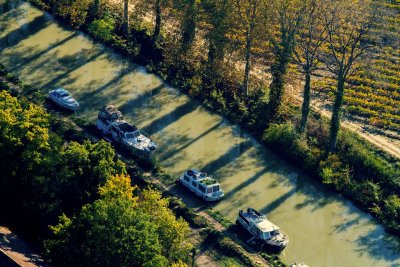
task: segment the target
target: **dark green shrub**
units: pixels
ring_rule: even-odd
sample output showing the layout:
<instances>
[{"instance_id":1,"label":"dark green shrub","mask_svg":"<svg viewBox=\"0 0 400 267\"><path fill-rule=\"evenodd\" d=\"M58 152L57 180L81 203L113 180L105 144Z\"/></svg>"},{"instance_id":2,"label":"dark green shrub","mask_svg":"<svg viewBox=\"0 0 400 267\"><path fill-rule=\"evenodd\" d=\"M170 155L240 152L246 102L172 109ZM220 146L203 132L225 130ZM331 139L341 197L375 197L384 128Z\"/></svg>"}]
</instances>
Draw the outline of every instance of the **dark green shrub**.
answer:
<instances>
[{"instance_id":1,"label":"dark green shrub","mask_svg":"<svg viewBox=\"0 0 400 267\"><path fill-rule=\"evenodd\" d=\"M354 187L353 196L356 201L361 205L366 208L373 209L376 205L380 203L382 198L382 194L381 187L377 184L371 181L366 181L359 183L355 183Z\"/></svg>"},{"instance_id":2,"label":"dark green shrub","mask_svg":"<svg viewBox=\"0 0 400 267\"><path fill-rule=\"evenodd\" d=\"M0 91L3 90L9 90L10 88L5 82L1 81L0 82Z\"/></svg>"},{"instance_id":3,"label":"dark green shrub","mask_svg":"<svg viewBox=\"0 0 400 267\"><path fill-rule=\"evenodd\" d=\"M265 131L263 137L263 141L269 145L270 146L275 147L279 147L279 148L284 150L285 151L289 151L297 137L297 134L295 129L292 123L288 122L289 123L278 124L272 123Z\"/></svg>"}]
</instances>

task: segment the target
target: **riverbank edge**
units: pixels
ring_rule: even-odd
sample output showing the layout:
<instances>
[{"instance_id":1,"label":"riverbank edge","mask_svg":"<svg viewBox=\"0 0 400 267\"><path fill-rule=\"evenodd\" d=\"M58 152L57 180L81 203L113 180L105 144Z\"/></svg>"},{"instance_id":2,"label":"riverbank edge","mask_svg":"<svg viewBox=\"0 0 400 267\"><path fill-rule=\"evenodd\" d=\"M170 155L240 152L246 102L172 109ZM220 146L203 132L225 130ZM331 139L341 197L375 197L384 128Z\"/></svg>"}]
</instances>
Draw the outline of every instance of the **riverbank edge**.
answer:
<instances>
[{"instance_id":1,"label":"riverbank edge","mask_svg":"<svg viewBox=\"0 0 400 267\"><path fill-rule=\"evenodd\" d=\"M340 170L333 169L334 174L339 175L343 175L346 171L353 167L351 159L333 158L334 163L330 164L323 160L324 155L319 151L315 152L311 149L304 149L298 144L304 137L295 137L290 140L290 145L286 144L285 136L279 138L278 142L269 142L264 139L264 130L258 131L247 124L245 119L238 120L235 116L237 112L231 112L231 109L222 108L218 98L217 99L211 95L199 94L180 86L181 81L172 79L168 74L168 66L161 61L156 60L163 53L162 48L157 43L149 42L151 36L147 34L147 39L143 39L143 32L136 31L131 28L131 35L137 34L135 40L142 40L142 43L136 43L137 46L131 47L120 40L126 40L121 36L114 34L118 39L107 40L107 42L95 36L87 29L87 25L83 24L78 28L92 38L91 39L104 45L110 48L115 52L129 58L138 64L144 65L148 71L157 75L191 97L201 101L207 108L221 115L233 124L237 124L244 129L249 132L260 142L277 155L303 171L311 177L324 185L324 177L322 172L321 163L325 163L329 168L334 164L341 166ZM343 186L342 181L336 183L325 183L325 187L329 190L341 194L351 201L361 210L370 214L391 233L400 236L400 226L391 216L384 211L384 200L377 201L363 199L363 196L360 197L360 187L354 187L355 183ZM346 136L341 139L348 142L344 145L344 149L351 150L353 142L358 146L364 147L373 152L375 158L382 161L397 162L399 161L368 142L357 134L341 127L341 136ZM328 122L319 114L314 112L310 116L310 121L314 120L323 125L322 127L328 128ZM58 15L55 16L62 25L69 28L73 26L68 20ZM26 0L43 11L46 11L46 7L39 4L37 0ZM138 54L137 50L138 46L143 48L143 45L148 46L146 52ZM350 154L355 151L338 151L339 157L346 153ZM289 112L299 112L293 105ZM314 153L310 158L308 154ZM285 145L289 147L281 149ZM280 140L284 144L279 144ZM385 194L381 197L387 197Z\"/></svg>"},{"instance_id":2,"label":"riverbank edge","mask_svg":"<svg viewBox=\"0 0 400 267\"><path fill-rule=\"evenodd\" d=\"M181 199L169 192L163 181L172 177L161 169L155 166L150 166L156 162L143 161L141 158L127 158L121 154L114 148L121 160L125 163L128 174L132 177L132 183L142 189L150 187L160 191L164 197L169 199L169 207L172 209L176 216L181 217L188 222L191 228L198 229L201 236L207 244L211 254L215 253L228 258L232 257L245 266L255 267L260 266L259 262L254 260L251 256L251 252L247 251L243 246L243 241L237 242L236 234L229 229L232 225L224 226L228 236L213 227L213 222L196 213L193 209L187 206ZM81 142L86 139L94 141L93 136L90 132L93 125L89 124L74 116L66 120L43 106L43 102L46 96L39 92L39 90L25 83L13 74L7 71L5 67L0 64L0 90L6 90L12 95L18 98L22 97L43 108L51 115L51 125L57 124L61 131L58 135L62 136L63 140ZM258 254L270 265L274 267L281 267L286 266L276 254L269 254L265 252ZM213 216L214 212L207 212L217 223L222 219L218 217ZM2 81L2 78L15 86L11 88L8 84ZM15 89L20 87L22 91ZM150 176L153 179L146 179Z\"/></svg>"}]
</instances>

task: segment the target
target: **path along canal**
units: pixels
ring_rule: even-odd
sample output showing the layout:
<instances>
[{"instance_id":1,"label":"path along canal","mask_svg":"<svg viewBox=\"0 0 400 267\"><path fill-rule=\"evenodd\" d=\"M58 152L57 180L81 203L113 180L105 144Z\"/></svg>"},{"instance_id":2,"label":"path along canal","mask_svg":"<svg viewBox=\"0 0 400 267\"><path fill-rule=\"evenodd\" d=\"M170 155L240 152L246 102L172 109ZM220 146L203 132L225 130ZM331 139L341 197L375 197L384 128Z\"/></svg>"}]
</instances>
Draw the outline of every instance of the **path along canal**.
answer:
<instances>
[{"instance_id":1,"label":"path along canal","mask_svg":"<svg viewBox=\"0 0 400 267\"><path fill-rule=\"evenodd\" d=\"M400 241L385 233L382 227L373 222L369 216L353 206L350 202L326 191L288 163L281 160L237 127L225 121L222 117L207 110L197 102L164 83L161 79L101 45L94 43L80 32L66 29L53 21L52 17L21 1L10 10L0 10L0 62L26 82L41 89L45 93L57 87L63 87L71 91L83 107L77 115L94 122L98 109L107 104L114 104L125 114L126 119L152 135L159 145L157 154L162 166L176 177L189 167L196 167L206 171L219 180L227 196L213 207L234 222L238 209L253 207L264 213L290 236L290 244L281 255L285 262L303 261L314 267L400 266Z\"/></svg>"}]
</instances>

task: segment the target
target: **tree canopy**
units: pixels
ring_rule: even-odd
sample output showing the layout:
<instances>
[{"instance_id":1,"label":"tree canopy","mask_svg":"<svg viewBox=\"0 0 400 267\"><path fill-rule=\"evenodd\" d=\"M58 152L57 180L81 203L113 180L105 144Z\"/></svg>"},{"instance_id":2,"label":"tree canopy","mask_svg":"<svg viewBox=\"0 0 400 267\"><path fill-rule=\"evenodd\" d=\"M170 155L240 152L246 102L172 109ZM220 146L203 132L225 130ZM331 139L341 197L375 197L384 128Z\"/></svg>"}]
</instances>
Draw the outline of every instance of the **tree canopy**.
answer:
<instances>
[{"instance_id":1,"label":"tree canopy","mask_svg":"<svg viewBox=\"0 0 400 267\"><path fill-rule=\"evenodd\" d=\"M71 219L64 215L60 217L60 223L52 228L55 238L46 242L46 248L57 266L166 266L182 260L187 262L191 246L187 240L189 231L188 224L181 219L177 219L168 208L168 199L162 199L160 193L151 189L144 190L138 195L132 193L138 188L130 186L130 178L125 175L116 175L111 177L99 190L100 198L90 204L86 204L79 213Z\"/></svg>"}]
</instances>

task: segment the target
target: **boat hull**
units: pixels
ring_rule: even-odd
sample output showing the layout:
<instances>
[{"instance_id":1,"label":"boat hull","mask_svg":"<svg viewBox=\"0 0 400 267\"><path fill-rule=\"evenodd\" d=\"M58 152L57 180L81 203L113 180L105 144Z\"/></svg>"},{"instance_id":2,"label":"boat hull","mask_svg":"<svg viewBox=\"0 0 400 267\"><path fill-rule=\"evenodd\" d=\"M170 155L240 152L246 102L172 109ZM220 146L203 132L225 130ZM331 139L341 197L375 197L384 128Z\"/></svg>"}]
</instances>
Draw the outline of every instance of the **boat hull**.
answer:
<instances>
[{"instance_id":1,"label":"boat hull","mask_svg":"<svg viewBox=\"0 0 400 267\"><path fill-rule=\"evenodd\" d=\"M49 97L54 103L63 108L66 109L73 111L76 111L77 110L79 106L73 105L69 105L66 103L65 103L59 99L55 97L54 97L50 92Z\"/></svg>"},{"instance_id":2,"label":"boat hull","mask_svg":"<svg viewBox=\"0 0 400 267\"><path fill-rule=\"evenodd\" d=\"M183 178L183 176L181 176L177 181L187 188L197 196L203 199L208 202L214 202L220 200L224 195L223 191L221 194L215 196L204 194L192 186L191 185L190 183L186 182Z\"/></svg>"}]
</instances>

